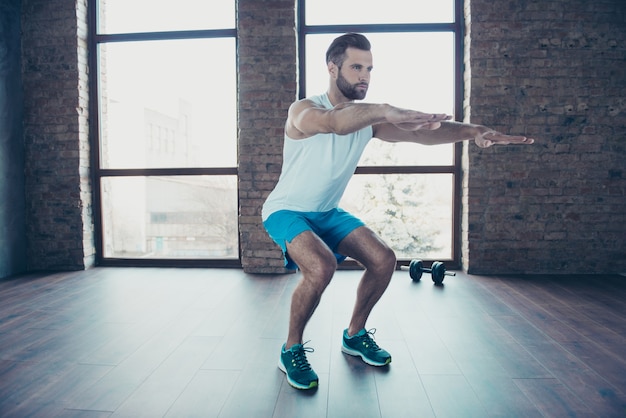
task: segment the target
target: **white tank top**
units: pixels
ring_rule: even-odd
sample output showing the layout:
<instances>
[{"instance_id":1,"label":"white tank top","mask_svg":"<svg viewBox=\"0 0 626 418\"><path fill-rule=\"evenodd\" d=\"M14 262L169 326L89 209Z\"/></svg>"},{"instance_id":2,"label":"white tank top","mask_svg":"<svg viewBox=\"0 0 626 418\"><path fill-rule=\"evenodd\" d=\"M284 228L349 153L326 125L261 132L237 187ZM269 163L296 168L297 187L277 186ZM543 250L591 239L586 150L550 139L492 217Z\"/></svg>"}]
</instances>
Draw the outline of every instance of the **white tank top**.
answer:
<instances>
[{"instance_id":1,"label":"white tank top","mask_svg":"<svg viewBox=\"0 0 626 418\"><path fill-rule=\"evenodd\" d=\"M264 203L262 213L263 222L273 213L280 210L287 210L307 212L323 212L336 208L357 166L362 153L373 135L373 127L369 126L349 135L325 134L319 134L303 139L295 140L290 138L285 134L284 139L283 160L282 171L277 184ZM333 108L326 94L307 98L315 103L329 109Z\"/></svg>"}]
</instances>

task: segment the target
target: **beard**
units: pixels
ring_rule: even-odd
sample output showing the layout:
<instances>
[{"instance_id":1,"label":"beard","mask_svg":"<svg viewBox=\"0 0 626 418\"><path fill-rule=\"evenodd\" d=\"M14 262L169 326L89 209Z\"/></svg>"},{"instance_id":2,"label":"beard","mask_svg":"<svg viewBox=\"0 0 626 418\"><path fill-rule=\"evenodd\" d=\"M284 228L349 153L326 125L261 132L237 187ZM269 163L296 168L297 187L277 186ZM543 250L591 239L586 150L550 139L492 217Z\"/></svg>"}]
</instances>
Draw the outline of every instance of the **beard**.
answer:
<instances>
[{"instance_id":1,"label":"beard","mask_svg":"<svg viewBox=\"0 0 626 418\"><path fill-rule=\"evenodd\" d=\"M336 83L336 84L341 93L349 100L362 100L365 98L367 91L367 87L361 90L357 90L357 86L361 85L363 83L350 84L343 76L340 71Z\"/></svg>"}]
</instances>

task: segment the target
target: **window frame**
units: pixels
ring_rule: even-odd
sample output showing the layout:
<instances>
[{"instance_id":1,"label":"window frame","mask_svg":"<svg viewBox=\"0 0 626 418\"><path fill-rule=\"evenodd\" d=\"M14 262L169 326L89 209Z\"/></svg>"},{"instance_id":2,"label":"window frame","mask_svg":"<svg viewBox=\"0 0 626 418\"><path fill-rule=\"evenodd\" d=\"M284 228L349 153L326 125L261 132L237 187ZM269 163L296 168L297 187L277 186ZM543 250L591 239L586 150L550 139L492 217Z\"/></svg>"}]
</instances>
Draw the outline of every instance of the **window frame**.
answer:
<instances>
[{"instance_id":1,"label":"window frame","mask_svg":"<svg viewBox=\"0 0 626 418\"><path fill-rule=\"evenodd\" d=\"M455 121L463 121L464 81L464 44L465 28L463 4L463 0L454 0L454 21L443 23L415 23L381 24L306 25L306 0L296 0L296 21L298 69L298 99L306 98L306 36L316 34L341 34L351 32L364 33L441 32L453 33L454 39L454 82L453 93ZM458 142L453 146L453 164L449 165L414 166L358 166L354 175L365 174L436 174L445 173L453 175L452 218L452 258L437 260L444 262L447 268L459 268L461 264L461 211L462 189L462 143ZM348 269L356 266L356 262L348 260L344 263ZM403 265L411 260L405 259L398 259L397 263Z\"/></svg>"},{"instance_id":2,"label":"window frame","mask_svg":"<svg viewBox=\"0 0 626 418\"><path fill-rule=\"evenodd\" d=\"M112 177L190 176L221 176L226 175L239 176L238 167L144 168L120 169L102 168L100 154L101 139L100 134L100 80L98 75L99 65L99 45L108 43L121 42L171 40L209 39L211 38L234 38L236 49L238 40L236 27L228 29L185 30L104 34L99 33L99 0L88 0L88 48L90 52L88 62L90 74L95 75L89 78L89 107L90 118L89 129L91 153L93 209L95 260L96 265L101 266L171 267L241 267L240 243L237 259L194 259L130 258L104 257L104 243L101 186L103 178Z\"/></svg>"}]
</instances>

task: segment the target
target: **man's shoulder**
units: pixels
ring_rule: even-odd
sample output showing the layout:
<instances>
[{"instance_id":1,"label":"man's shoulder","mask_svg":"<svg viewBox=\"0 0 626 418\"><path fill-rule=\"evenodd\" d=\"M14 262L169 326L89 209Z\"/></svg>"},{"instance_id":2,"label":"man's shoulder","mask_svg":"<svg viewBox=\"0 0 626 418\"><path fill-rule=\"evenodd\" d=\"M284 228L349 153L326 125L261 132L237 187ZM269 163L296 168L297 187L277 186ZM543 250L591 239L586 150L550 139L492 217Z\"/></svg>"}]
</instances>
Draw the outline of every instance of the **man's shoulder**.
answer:
<instances>
[{"instance_id":1,"label":"man's shoulder","mask_svg":"<svg viewBox=\"0 0 626 418\"><path fill-rule=\"evenodd\" d=\"M319 107L328 108L332 108L332 107L326 93L323 94L315 95L304 98L297 101L292 105L298 104L302 106L310 105L312 104Z\"/></svg>"}]
</instances>

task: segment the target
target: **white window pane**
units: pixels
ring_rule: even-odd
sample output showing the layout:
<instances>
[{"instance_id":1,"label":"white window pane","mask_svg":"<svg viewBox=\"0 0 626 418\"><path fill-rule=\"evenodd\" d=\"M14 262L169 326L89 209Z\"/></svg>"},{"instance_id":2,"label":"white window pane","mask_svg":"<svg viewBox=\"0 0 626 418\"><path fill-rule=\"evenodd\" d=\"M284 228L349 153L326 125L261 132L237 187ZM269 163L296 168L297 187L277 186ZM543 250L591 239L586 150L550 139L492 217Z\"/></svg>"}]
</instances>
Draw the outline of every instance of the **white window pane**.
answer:
<instances>
[{"instance_id":1,"label":"white window pane","mask_svg":"<svg viewBox=\"0 0 626 418\"><path fill-rule=\"evenodd\" d=\"M394 143L385 142L380 140L374 139L368 145L359 163L360 166L434 166L442 165L447 166L453 165L454 151L454 144L447 144L432 146L404 142Z\"/></svg>"},{"instance_id":2,"label":"white window pane","mask_svg":"<svg viewBox=\"0 0 626 418\"><path fill-rule=\"evenodd\" d=\"M452 33L373 33L365 34L371 42L374 68L372 72L368 93L365 102L378 103L389 103L396 106L419 110L424 112L454 114L454 38ZM366 150L361 164L374 165L453 165L453 145L443 145L431 147L414 144L372 144ZM308 96L326 92L329 78L325 58L326 49L338 34L323 34L321 35L307 35L306 40L306 91Z\"/></svg>"},{"instance_id":3,"label":"white window pane","mask_svg":"<svg viewBox=\"0 0 626 418\"><path fill-rule=\"evenodd\" d=\"M217 29L229 29L235 27L235 0L178 0L174 1L164 0L100 0L99 32L104 34L186 30Z\"/></svg>"},{"instance_id":4,"label":"white window pane","mask_svg":"<svg viewBox=\"0 0 626 418\"><path fill-rule=\"evenodd\" d=\"M453 176L449 174L420 174L410 175L389 174L385 175L354 175L339 206L361 219L393 248L398 258L452 259L452 229L451 209L453 205Z\"/></svg>"},{"instance_id":5,"label":"white window pane","mask_svg":"<svg viewBox=\"0 0 626 418\"><path fill-rule=\"evenodd\" d=\"M232 167L236 167L236 91L235 40L231 38L114 43L100 45L100 112L101 168Z\"/></svg>"},{"instance_id":6,"label":"white window pane","mask_svg":"<svg viewBox=\"0 0 626 418\"><path fill-rule=\"evenodd\" d=\"M306 4L306 25L362 24L383 24L406 23L445 23L454 21L454 0L386 0L382 2L378 0L361 0L357 2L346 0L308 0Z\"/></svg>"},{"instance_id":7,"label":"white window pane","mask_svg":"<svg viewBox=\"0 0 626 418\"><path fill-rule=\"evenodd\" d=\"M115 258L198 259L234 259L238 258L237 195L237 176L161 176L157 177L111 177L102 179L103 257Z\"/></svg>"}]
</instances>

